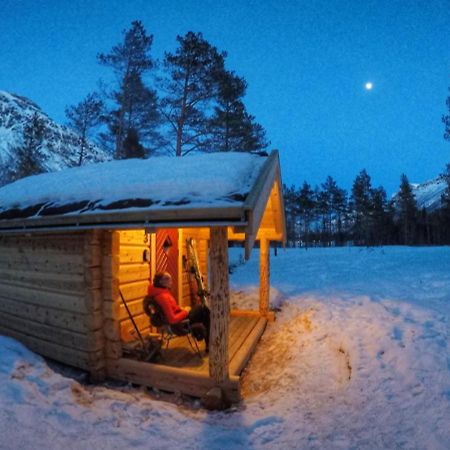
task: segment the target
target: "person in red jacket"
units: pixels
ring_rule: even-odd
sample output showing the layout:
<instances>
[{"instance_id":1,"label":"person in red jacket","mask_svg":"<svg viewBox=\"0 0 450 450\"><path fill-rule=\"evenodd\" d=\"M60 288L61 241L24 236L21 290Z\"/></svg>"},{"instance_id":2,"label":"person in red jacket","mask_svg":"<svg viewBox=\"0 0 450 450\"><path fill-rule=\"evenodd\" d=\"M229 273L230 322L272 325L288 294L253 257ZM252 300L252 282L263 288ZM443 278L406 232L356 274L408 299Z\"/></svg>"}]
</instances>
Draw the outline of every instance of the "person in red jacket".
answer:
<instances>
[{"instance_id":1,"label":"person in red jacket","mask_svg":"<svg viewBox=\"0 0 450 450\"><path fill-rule=\"evenodd\" d=\"M210 314L209 309L203 305L196 305L189 311L180 307L177 303L171 292L172 284L172 276L167 272L160 272L155 274L153 281L153 285L150 285L148 289L148 296L153 297L161 308L169 324L172 325L176 324L186 319L193 325L199 323L203 325L205 332L206 351L208 352L209 348Z\"/></svg>"},{"instance_id":2,"label":"person in red jacket","mask_svg":"<svg viewBox=\"0 0 450 450\"><path fill-rule=\"evenodd\" d=\"M188 318L188 311L181 308L177 303L170 290L172 287L172 278L170 274L166 272L162 273L157 273L154 278L153 285L150 285L148 289L148 296L153 297L158 304L162 309L165 316L169 324L176 324Z\"/></svg>"}]
</instances>

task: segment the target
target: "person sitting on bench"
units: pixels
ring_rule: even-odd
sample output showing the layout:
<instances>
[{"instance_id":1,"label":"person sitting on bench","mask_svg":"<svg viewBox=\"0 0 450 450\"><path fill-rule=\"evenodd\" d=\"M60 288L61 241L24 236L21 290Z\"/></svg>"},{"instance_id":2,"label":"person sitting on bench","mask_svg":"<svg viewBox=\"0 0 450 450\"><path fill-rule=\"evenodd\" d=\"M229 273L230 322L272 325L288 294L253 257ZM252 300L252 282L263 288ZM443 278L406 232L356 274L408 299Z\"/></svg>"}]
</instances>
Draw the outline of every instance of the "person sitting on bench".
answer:
<instances>
[{"instance_id":1,"label":"person sitting on bench","mask_svg":"<svg viewBox=\"0 0 450 450\"><path fill-rule=\"evenodd\" d=\"M169 272L157 272L153 279L153 284L148 287L148 296L153 298L161 308L169 324L174 325L188 319L191 326L198 324L204 325L204 336L206 347L206 352L209 351L210 314L209 308L205 305L197 304L189 310L180 307L177 303L170 290L172 286L172 278Z\"/></svg>"}]
</instances>

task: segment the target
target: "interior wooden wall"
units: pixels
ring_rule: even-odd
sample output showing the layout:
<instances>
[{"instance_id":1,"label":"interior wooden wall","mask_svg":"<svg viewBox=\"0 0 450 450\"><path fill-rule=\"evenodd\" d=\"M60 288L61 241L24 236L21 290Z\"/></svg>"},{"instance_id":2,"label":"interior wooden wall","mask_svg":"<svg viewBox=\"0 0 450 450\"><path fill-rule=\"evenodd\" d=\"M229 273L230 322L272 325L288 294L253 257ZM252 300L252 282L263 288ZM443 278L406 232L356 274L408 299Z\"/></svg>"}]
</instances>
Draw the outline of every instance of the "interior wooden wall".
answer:
<instances>
[{"instance_id":1,"label":"interior wooden wall","mask_svg":"<svg viewBox=\"0 0 450 450\"><path fill-rule=\"evenodd\" d=\"M89 371L100 378L105 365L102 306L101 253L101 233L93 231L74 233L46 234L23 236L0 236L0 333L10 336L22 342L33 351L60 361Z\"/></svg>"},{"instance_id":2,"label":"interior wooden wall","mask_svg":"<svg viewBox=\"0 0 450 450\"><path fill-rule=\"evenodd\" d=\"M120 296L119 288L139 330L145 336L150 330L150 322L143 310L143 300L147 293L148 286L151 279L152 261L143 261L144 251L148 251L150 258L155 255L151 248L151 235L146 240L144 229L123 231L105 232L103 253L104 275L104 297L105 331L107 338L107 351L108 357L116 358L121 356L121 343L135 341L138 337L131 320ZM196 240L197 250L201 270L207 286L208 278L208 245L209 229L182 229L180 233L179 244L181 248L180 258L181 278L182 287L181 306L191 306L191 290L189 283L188 273L183 263L183 256L187 256L186 239L191 236Z\"/></svg>"},{"instance_id":3,"label":"interior wooden wall","mask_svg":"<svg viewBox=\"0 0 450 450\"><path fill-rule=\"evenodd\" d=\"M138 230L119 231L119 269L118 273L119 287L130 311L140 332L144 334L148 334L150 327L150 322L143 310L143 299L147 294L151 273L151 242L150 235L146 235L143 229ZM121 339L126 342L138 339L137 334L121 299L119 297L119 311L118 318L120 325ZM144 260L144 252L147 252L149 257L147 261Z\"/></svg>"}]
</instances>

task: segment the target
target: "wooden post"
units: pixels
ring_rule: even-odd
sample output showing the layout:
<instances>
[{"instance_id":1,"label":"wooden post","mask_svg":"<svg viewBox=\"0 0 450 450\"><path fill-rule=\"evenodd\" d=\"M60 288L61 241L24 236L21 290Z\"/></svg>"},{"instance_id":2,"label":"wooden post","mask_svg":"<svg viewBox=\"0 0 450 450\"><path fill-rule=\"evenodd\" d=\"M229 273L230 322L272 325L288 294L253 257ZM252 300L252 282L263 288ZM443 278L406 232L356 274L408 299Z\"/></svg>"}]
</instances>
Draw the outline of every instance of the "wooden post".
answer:
<instances>
[{"instance_id":1,"label":"wooden post","mask_svg":"<svg viewBox=\"0 0 450 450\"><path fill-rule=\"evenodd\" d=\"M260 292L259 307L261 315L266 316L269 311L269 300L270 280L269 282L270 274L270 256L269 252L270 244L269 246L270 241L265 238L261 238L260 241Z\"/></svg>"},{"instance_id":2,"label":"wooden post","mask_svg":"<svg viewBox=\"0 0 450 450\"><path fill-rule=\"evenodd\" d=\"M210 237L210 264L211 268L210 291L211 324L210 339L209 368L210 377L214 379L216 385L221 385L229 379L229 358L228 351L230 311L228 261L228 248L227 227L212 227Z\"/></svg>"}]
</instances>

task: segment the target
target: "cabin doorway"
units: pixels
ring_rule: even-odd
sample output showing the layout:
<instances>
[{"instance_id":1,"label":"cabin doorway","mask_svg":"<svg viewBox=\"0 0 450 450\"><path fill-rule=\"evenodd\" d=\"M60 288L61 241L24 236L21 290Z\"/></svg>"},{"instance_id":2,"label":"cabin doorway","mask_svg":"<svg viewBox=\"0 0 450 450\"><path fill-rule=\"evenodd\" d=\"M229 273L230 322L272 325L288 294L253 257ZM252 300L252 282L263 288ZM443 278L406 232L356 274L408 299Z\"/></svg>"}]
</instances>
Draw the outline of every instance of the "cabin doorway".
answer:
<instances>
[{"instance_id":1,"label":"cabin doorway","mask_svg":"<svg viewBox=\"0 0 450 450\"><path fill-rule=\"evenodd\" d=\"M178 289L177 289L179 278L178 262L179 258L178 237L178 229L174 228L167 229L159 229L156 234L156 272L161 272L168 271L172 276L174 288L172 292L176 300L179 301L178 296Z\"/></svg>"}]
</instances>

